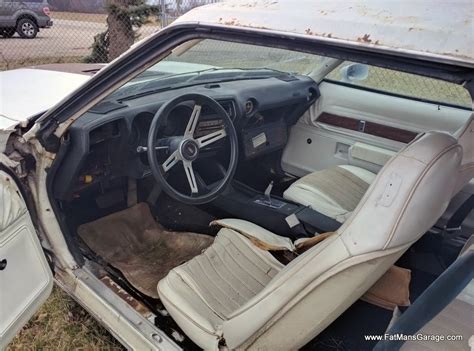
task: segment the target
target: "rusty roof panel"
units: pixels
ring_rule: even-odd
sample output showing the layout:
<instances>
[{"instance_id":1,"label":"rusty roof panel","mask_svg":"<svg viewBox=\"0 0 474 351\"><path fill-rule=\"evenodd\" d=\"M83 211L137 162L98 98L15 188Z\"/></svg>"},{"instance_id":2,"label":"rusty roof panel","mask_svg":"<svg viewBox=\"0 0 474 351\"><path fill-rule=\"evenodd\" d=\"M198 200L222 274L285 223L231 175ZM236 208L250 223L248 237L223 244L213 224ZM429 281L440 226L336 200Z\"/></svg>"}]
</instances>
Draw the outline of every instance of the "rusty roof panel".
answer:
<instances>
[{"instance_id":1,"label":"rusty roof panel","mask_svg":"<svg viewBox=\"0 0 474 351\"><path fill-rule=\"evenodd\" d=\"M178 19L175 24L187 22L199 22L208 24L241 27L282 32L288 32L298 35L309 35L325 41L360 47L371 50L382 49L391 51L401 55L409 55L474 67L474 29L473 25L474 3L470 0L417 0L409 1L377 0L270 0L231 0L196 8Z\"/></svg>"}]
</instances>

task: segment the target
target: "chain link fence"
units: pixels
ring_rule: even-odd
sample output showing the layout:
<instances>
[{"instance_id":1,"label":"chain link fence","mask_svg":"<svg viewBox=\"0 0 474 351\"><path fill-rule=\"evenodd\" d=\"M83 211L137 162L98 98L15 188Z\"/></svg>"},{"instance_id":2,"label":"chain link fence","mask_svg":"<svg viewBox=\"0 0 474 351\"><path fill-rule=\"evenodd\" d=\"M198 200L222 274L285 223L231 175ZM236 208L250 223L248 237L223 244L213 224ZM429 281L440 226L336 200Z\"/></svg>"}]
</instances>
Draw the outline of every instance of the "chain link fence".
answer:
<instances>
[{"instance_id":1,"label":"chain link fence","mask_svg":"<svg viewBox=\"0 0 474 351\"><path fill-rule=\"evenodd\" d=\"M367 79L355 80L348 82L350 84L393 94L401 95L423 100L438 102L471 108L472 102L471 98L467 90L463 86L435 79L378 67L370 66L369 65ZM338 69L333 70L327 77L327 79L338 81L344 81L342 72L342 68L354 62L343 62Z\"/></svg>"},{"instance_id":2,"label":"chain link fence","mask_svg":"<svg viewBox=\"0 0 474 351\"><path fill-rule=\"evenodd\" d=\"M221 0L34 0L20 1L0 1L0 10L2 16L12 14L8 27L0 27L0 70L14 69L20 67L57 63L70 63L89 62L106 63L127 49L134 42L145 37L170 24L178 17L193 8ZM19 18L14 19L13 13L21 8L31 10L37 14L37 18L29 16L35 26L41 27L40 17L45 18L44 14L48 14L54 25L48 28L38 28L39 32L34 39L25 39L20 36L18 30Z\"/></svg>"},{"instance_id":3,"label":"chain link fence","mask_svg":"<svg viewBox=\"0 0 474 351\"><path fill-rule=\"evenodd\" d=\"M208 4L220 2L223 0L155 0L154 2L158 4L163 9L165 9L160 16L162 25L167 26L180 16L192 9L196 7Z\"/></svg>"}]
</instances>

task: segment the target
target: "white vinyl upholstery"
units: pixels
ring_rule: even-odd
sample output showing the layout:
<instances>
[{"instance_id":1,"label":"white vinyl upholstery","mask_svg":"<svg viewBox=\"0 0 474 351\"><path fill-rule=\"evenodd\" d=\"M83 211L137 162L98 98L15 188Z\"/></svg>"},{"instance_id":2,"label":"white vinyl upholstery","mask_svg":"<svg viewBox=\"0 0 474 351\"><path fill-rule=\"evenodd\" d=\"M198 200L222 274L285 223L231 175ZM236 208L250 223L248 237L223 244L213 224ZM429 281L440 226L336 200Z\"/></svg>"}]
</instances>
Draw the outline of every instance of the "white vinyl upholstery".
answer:
<instances>
[{"instance_id":1,"label":"white vinyl upholstery","mask_svg":"<svg viewBox=\"0 0 474 351\"><path fill-rule=\"evenodd\" d=\"M222 335L221 327L224 321L229 319L231 314L262 290L265 286L284 266L268 252L258 249L246 238L234 230L223 228L218 234L212 246L207 249L203 254L171 271L164 279L159 282L158 291L163 303L175 320L192 340L205 349L216 349L218 342ZM185 322L190 319L196 322L191 324Z\"/></svg>"},{"instance_id":2,"label":"white vinyl upholstery","mask_svg":"<svg viewBox=\"0 0 474 351\"><path fill-rule=\"evenodd\" d=\"M211 223L218 226L231 229L247 237L248 238L252 238L264 243L267 248L276 251L281 250L295 251L294 243L292 242L290 238L278 236L267 230L253 223L243 220L230 218L232 219L223 219L217 220Z\"/></svg>"},{"instance_id":3,"label":"white vinyl upholstery","mask_svg":"<svg viewBox=\"0 0 474 351\"><path fill-rule=\"evenodd\" d=\"M355 207L353 203L358 203L362 197L365 191L353 184L349 178L334 178L330 184L330 188L322 189L320 185L320 181L321 177L325 177L332 178L330 173L333 169L312 172L301 178L290 186L283 194L285 199L310 207L315 210L342 223L350 216ZM336 167L347 171L365 183L367 188L372 183L376 176L374 173L359 167L348 165L341 165ZM336 198L333 196L334 192L342 192L345 196Z\"/></svg>"},{"instance_id":4,"label":"white vinyl upholstery","mask_svg":"<svg viewBox=\"0 0 474 351\"><path fill-rule=\"evenodd\" d=\"M463 157L460 169L458 175L458 181L455 189L453 195L457 194L473 177L474 169L474 112L468 120L467 123L454 134L457 139L459 144L463 147Z\"/></svg>"},{"instance_id":5,"label":"white vinyl upholstery","mask_svg":"<svg viewBox=\"0 0 474 351\"><path fill-rule=\"evenodd\" d=\"M455 187L462 156L462 148L453 137L447 134L433 132L421 136L392 158L379 173L351 215L334 235L308 250L284 267L268 253L256 247L244 236L228 228L221 229L213 245L200 256L175 269L158 284L158 292L167 310L188 336L203 349L214 350L224 345L231 349L280 350L297 349L317 335L370 288L401 255L432 226L445 210Z\"/></svg>"}]
</instances>

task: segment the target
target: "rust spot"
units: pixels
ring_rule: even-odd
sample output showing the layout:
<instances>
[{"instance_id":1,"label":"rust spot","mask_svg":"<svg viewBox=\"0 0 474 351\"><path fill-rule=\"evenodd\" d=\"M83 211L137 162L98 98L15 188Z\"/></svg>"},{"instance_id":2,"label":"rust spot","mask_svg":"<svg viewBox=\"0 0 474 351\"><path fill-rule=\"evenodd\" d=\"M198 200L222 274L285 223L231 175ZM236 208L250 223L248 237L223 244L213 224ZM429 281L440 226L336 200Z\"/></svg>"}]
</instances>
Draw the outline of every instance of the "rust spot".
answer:
<instances>
[{"instance_id":1,"label":"rust spot","mask_svg":"<svg viewBox=\"0 0 474 351\"><path fill-rule=\"evenodd\" d=\"M267 1L261 4L260 4L256 1L252 1L254 2L250 2L241 4L231 4L230 7L245 7L249 8L260 7L267 7L278 4L278 1Z\"/></svg>"},{"instance_id":2,"label":"rust spot","mask_svg":"<svg viewBox=\"0 0 474 351\"><path fill-rule=\"evenodd\" d=\"M229 20L224 22L225 25L237 25L238 23L236 18L232 18Z\"/></svg>"},{"instance_id":3,"label":"rust spot","mask_svg":"<svg viewBox=\"0 0 474 351\"><path fill-rule=\"evenodd\" d=\"M305 33L309 35L314 35L314 34L311 30L310 28L309 28L305 30Z\"/></svg>"},{"instance_id":4,"label":"rust spot","mask_svg":"<svg viewBox=\"0 0 474 351\"><path fill-rule=\"evenodd\" d=\"M328 38L332 38L332 33L328 33L327 36Z\"/></svg>"},{"instance_id":5,"label":"rust spot","mask_svg":"<svg viewBox=\"0 0 474 351\"><path fill-rule=\"evenodd\" d=\"M105 276L100 279L106 285L113 291L123 300L129 305L133 308L139 313L146 318L152 315L151 311L140 302L133 297L129 294L116 283L108 276Z\"/></svg>"},{"instance_id":6,"label":"rust spot","mask_svg":"<svg viewBox=\"0 0 474 351\"><path fill-rule=\"evenodd\" d=\"M379 40L377 40L373 43L376 45L380 45L380 44Z\"/></svg>"},{"instance_id":7,"label":"rust spot","mask_svg":"<svg viewBox=\"0 0 474 351\"><path fill-rule=\"evenodd\" d=\"M362 42L369 43L373 41L370 38L370 34L365 34L364 36L360 37L357 38L357 41Z\"/></svg>"}]
</instances>

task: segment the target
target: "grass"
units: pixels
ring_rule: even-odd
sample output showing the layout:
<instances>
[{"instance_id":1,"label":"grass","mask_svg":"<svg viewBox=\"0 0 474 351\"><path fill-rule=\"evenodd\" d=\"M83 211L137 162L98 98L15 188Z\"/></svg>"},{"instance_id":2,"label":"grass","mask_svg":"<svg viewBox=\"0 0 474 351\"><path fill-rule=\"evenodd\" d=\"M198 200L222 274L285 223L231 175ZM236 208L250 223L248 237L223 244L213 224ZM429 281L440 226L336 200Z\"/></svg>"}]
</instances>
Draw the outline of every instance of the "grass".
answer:
<instances>
[{"instance_id":1,"label":"grass","mask_svg":"<svg viewBox=\"0 0 474 351\"><path fill-rule=\"evenodd\" d=\"M52 294L45 304L14 339L7 348L8 351L25 350L86 350L90 351L101 350L124 350L123 346L115 339L100 325L79 305L61 290L55 286Z\"/></svg>"}]
</instances>

